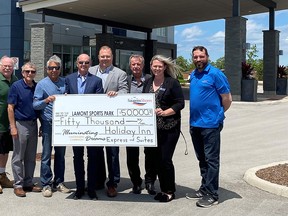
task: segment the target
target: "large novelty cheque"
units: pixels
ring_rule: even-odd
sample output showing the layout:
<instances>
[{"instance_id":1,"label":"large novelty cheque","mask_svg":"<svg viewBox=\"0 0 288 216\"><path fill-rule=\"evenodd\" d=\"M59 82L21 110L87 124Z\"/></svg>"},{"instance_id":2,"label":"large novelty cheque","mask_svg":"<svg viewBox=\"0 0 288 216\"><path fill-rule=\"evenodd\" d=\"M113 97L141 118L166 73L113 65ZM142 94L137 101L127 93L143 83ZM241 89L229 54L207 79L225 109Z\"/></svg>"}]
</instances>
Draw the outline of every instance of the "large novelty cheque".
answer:
<instances>
[{"instance_id":1,"label":"large novelty cheque","mask_svg":"<svg viewBox=\"0 0 288 216\"><path fill-rule=\"evenodd\" d=\"M57 95L53 105L52 138L52 142L54 146L140 146L153 147L157 146L156 118L154 110L155 108L155 98L154 94L120 94L115 97L110 97L103 94L90 94L74 95Z\"/></svg>"}]
</instances>

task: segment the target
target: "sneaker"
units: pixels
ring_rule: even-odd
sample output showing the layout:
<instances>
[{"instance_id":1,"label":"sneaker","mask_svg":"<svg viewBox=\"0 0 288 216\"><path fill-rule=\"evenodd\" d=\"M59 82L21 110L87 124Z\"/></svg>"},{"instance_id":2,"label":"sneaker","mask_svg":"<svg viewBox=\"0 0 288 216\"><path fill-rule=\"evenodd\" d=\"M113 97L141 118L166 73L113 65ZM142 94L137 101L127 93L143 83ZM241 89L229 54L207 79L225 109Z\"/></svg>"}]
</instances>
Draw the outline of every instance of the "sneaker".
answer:
<instances>
[{"instance_id":1,"label":"sneaker","mask_svg":"<svg viewBox=\"0 0 288 216\"><path fill-rule=\"evenodd\" d=\"M208 194L204 196L198 201L196 203L197 206L207 208L218 204L218 200L216 200L210 195Z\"/></svg>"},{"instance_id":2,"label":"sneaker","mask_svg":"<svg viewBox=\"0 0 288 216\"><path fill-rule=\"evenodd\" d=\"M63 183L60 183L56 186L57 190L58 191L64 193L69 193L72 191L70 189L66 187Z\"/></svg>"},{"instance_id":3,"label":"sneaker","mask_svg":"<svg viewBox=\"0 0 288 216\"><path fill-rule=\"evenodd\" d=\"M13 188L13 185L14 181L9 180L9 179L6 174L5 172L3 173L1 173L0 176L0 184L1 184L3 188Z\"/></svg>"},{"instance_id":4,"label":"sneaker","mask_svg":"<svg viewBox=\"0 0 288 216\"><path fill-rule=\"evenodd\" d=\"M42 191L42 195L45 197L52 197L52 190L50 186L49 185L44 187L43 187Z\"/></svg>"},{"instance_id":5,"label":"sneaker","mask_svg":"<svg viewBox=\"0 0 288 216\"><path fill-rule=\"evenodd\" d=\"M186 198L189 199L199 199L203 197L205 195L199 190L195 191L193 191L189 193L186 193Z\"/></svg>"}]
</instances>

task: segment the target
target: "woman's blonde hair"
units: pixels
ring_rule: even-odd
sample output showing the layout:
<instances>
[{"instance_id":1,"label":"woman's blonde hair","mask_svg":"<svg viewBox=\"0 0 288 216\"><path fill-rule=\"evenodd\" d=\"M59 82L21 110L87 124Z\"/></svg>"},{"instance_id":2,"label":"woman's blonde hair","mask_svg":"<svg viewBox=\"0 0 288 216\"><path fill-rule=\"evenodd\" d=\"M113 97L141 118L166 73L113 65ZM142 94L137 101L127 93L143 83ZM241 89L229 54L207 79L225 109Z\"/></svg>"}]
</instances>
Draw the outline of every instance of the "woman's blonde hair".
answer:
<instances>
[{"instance_id":1,"label":"woman's blonde hair","mask_svg":"<svg viewBox=\"0 0 288 216\"><path fill-rule=\"evenodd\" d=\"M161 55L154 55L151 60L150 62L150 66L151 66L154 60L159 60L157 61L163 62L166 67L165 71L163 72L167 75L172 77L173 78L177 79L177 77L180 72L180 68L177 64L176 66L176 62L171 59L170 57L166 57Z\"/></svg>"}]
</instances>

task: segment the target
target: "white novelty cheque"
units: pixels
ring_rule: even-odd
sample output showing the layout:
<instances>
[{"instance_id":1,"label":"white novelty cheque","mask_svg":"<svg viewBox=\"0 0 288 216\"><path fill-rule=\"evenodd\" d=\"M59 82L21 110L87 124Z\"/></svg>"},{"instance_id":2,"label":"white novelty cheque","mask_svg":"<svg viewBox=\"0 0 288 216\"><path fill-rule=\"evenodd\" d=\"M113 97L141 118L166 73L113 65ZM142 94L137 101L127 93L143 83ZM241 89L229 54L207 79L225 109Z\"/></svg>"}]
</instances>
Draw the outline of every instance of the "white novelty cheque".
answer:
<instances>
[{"instance_id":1,"label":"white novelty cheque","mask_svg":"<svg viewBox=\"0 0 288 216\"><path fill-rule=\"evenodd\" d=\"M120 94L114 97L110 97L105 94L79 94L57 95L53 105L52 138L52 142L54 146L133 146L157 147L157 136L155 108L155 95L151 93L140 93L138 94Z\"/></svg>"}]
</instances>

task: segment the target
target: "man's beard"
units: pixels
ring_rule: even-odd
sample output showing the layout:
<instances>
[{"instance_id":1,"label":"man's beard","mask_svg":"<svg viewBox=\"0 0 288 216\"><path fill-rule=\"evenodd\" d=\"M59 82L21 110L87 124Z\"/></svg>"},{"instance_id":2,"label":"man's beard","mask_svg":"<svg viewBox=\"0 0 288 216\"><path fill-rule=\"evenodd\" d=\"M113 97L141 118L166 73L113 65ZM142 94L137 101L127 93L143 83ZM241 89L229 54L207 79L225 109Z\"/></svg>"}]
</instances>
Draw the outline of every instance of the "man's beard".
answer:
<instances>
[{"instance_id":1,"label":"man's beard","mask_svg":"<svg viewBox=\"0 0 288 216\"><path fill-rule=\"evenodd\" d=\"M207 62L196 62L196 64L195 65L198 70L200 69L200 70L204 69L207 64Z\"/></svg>"}]
</instances>

